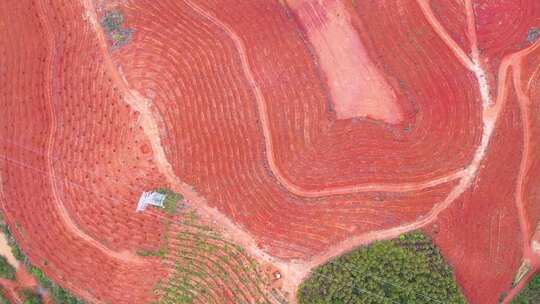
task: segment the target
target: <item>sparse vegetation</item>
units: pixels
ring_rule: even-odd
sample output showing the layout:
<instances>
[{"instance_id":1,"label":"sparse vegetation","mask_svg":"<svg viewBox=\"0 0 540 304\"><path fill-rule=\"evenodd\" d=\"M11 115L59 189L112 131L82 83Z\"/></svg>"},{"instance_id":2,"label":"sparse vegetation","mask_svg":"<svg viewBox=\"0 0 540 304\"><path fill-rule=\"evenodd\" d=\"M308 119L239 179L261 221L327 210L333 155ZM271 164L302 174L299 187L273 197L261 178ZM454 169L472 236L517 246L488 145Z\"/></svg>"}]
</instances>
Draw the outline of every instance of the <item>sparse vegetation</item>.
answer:
<instances>
[{"instance_id":1,"label":"sparse vegetation","mask_svg":"<svg viewBox=\"0 0 540 304\"><path fill-rule=\"evenodd\" d=\"M443 303L466 303L454 279L451 269L447 266L439 252L434 246L429 238L422 233L414 232L389 241L379 241L338 258L316 269L308 280L301 285L298 295L300 303L305 304L388 303L413 303L417 304L438 302Z\"/></svg>"},{"instance_id":2,"label":"sparse vegetation","mask_svg":"<svg viewBox=\"0 0 540 304\"><path fill-rule=\"evenodd\" d=\"M113 48L118 48L128 43L132 36L133 30L124 28L123 25L124 17L122 12L117 10L112 10L107 12L100 22L107 36L112 44Z\"/></svg>"},{"instance_id":3,"label":"sparse vegetation","mask_svg":"<svg viewBox=\"0 0 540 304\"><path fill-rule=\"evenodd\" d=\"M163 257L166 255L166 251L161 248L160 249L156 251L154 250L138 250L137 253L138 255L148 257L150 256Z\"/></svg>"},{"instance_id":4,"label":"sparse vegetation","mask_svg":"<svg viewBox=\"0 0 540 304\"><path fill-rule=\"evenodd\" d=\"M155 190L156 192L167 195L164 204L164 210L168 213L172 215L173 215L177 214L178 210L181 206L178 205L181 204L183 200L183 196L180 194L172 191L168 189L161 188Z\"/></svg>"},{"instance_id":5,"label":"sparse vegetation","mask_svg":"<svg viewBox=\"0 0 540 304\"><path fill-rule=\"evenodd\" d=\"M101 22L102 25L104 29L108 32L112 32L120 29L123 22L123 15L120 11L116 10L111 10L106 13Z\"/></svg>"},{"instance_id":6,"label":"sparse vegetation","mask_svg":"<svg viewBox=\"0 0 540 304\"><path fill-rule=\"evenodd\" d=\"M5 256L0 255L0 277L5 278L10 280L14 280L16 271L15 269L8 261Z\"/></svg>"},{"instance_id":7,"label":"sparse vegetation","mask_svg":"<svg viewBox=\"0 0 540 304\"><path fill-rule=\"evenodd\" d=\"M182 230L171 237L180 245L176 251L170 253L170 263L174 265L175 274L166 282L162 282L156 287L155 291L160 297L158 304L190 304L194 302L214 302L216 294L228 294L229 300L235 303L249 303L266 304L270 303L261 286L265 284L257 265L253 260L246 256L243 250L238 246L223 239L218 232L214 231L209 227L200 222L196 213L192 210L182 213Z\"/></svg>"},{"instance_id":8,"label":"sparse vegetation","mask_svg":"<svg viewBox=\"0 0 540 304\"><path fill-rule=\"evenodd\" d=\"M535 304L540 303L540 273L535 275L531 281L528 284L521 292L511 303L514 304Z\"/></svg>"}]
</instances>

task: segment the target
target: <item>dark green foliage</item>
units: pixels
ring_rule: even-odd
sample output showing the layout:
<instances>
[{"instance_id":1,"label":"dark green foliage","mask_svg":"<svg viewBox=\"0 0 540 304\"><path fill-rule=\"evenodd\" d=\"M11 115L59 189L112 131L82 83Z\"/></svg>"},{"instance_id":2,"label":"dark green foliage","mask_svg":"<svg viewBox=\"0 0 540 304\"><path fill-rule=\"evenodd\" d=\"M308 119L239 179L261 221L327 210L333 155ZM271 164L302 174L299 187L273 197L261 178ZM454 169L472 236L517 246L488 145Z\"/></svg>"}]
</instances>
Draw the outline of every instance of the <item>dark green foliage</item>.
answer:
<instances>
[{"instance_id":1,"label":"dark green foliage","mask_svg":"<svg viewBox=\"0 0 540 304\"><path fill-rule=\"evenodd\" d=\"M429 238L422 233L414 232L389 241L380 241L343 256L316 269L310 278L301 285L298 295L301 304L382 304L393 303L408 304L439 303L467 303L455 281L451 270L445 263L442 257Z\"/></svg>"},{"instance_id":2,"label":"dark green foliage","mask_svg":"<svg viewBox=\"0 0 540 304\"><path fill-rule=\"evenodd\" d=\"M60 304L81 304L86 303L82 300L77 298L66 290L62 288L57 285L52 285L54 286L50 289L50 293L55 303Z\"/></svg>"},{"instance_id":3,"label":"dark green foliage","mask_svg":"<svg viewBox=\"0 0 540 304\"><path fill-rule=\"evenodd\" d=\"M27 258L26 257L18 245L15 244L15 245L11 247L12 254L13 254L16 259L20 261L25 262Z\"/></svg>"},{"instance_id":4,"label":"dark green foliage","mask_svg":"<svg viewBox=\"0 0 540 304\"><path fill-rule=\"evenodd\" d=\"M174 216L177 212L179 207L179 203L183 200L183 196L180 194L172 191L168 189L161 188L156 190L156 192L167 195L164 204L164 208L166 212Z\"/></svg>"},{"instance_id":5,"label":"dark green foliage","mask_svg":"<svg viewBox=\"0 0 540 304\"><path fill-rule=\"evenodd\" d=\"M81 304L85 303L85 302L77 298L66 290L56 284L46 277L42 270L36 267L32 266L30 270L32 274L40 284L42 287L48 290L55 303L60 304Z\"/></svg>"},{"instance_id":6,"label":"dark green foliage","mask_svg":"<svg viewBox=\"0 0 540 304\"><path fill-rule=\"evenodd\" d=\"M14 267L10 264L4 256L0 255L0 277L5 278L10 280L14 280L16 271Z\"/></svg>"},{"instance_id":7,"label":"dark green foliage","mask_svg":"<svg viewBox=\"0 0 540 304\"><path fill-rule=\"evenodd\" d=\"M47 289L48 289L52 286L52 282L47 278L41 269L32 266L30 270L31 273L36 279L40 284L43 287Z\"/></svg>"},{"instance_id":8,"label":"dark green foliage","mask_svg":"<svg viewBox=\"0 0 540 304\"><path fill-rule=\"evenodd\" d=\"M535 275L531 281L528 284L521 292L511 303L514 304L535 304L540 303L540 273Z\"/></svg>"},{"instance_id":9,"label":"dark green foliage","mask_svg":"<svg viewBox=\"0 0 540 304\"><path fill-rule=\"evenodd\" d=\"M527 37L527 42L531 43L531 44L536 42L540 37L540 28L533 27L528 30Z\"/></svg>"},{"instance_id":10,"label":"dark green foliage","mask_svg":"<svg viewBox=\"0 0 540 304\"><path fill-rule=\"evenodd\" d=\"M31 289L26 289L22 291L22 296L24 300L23 304L39 304L43 303L40 295Z\"/></svg>"}]
</instances>

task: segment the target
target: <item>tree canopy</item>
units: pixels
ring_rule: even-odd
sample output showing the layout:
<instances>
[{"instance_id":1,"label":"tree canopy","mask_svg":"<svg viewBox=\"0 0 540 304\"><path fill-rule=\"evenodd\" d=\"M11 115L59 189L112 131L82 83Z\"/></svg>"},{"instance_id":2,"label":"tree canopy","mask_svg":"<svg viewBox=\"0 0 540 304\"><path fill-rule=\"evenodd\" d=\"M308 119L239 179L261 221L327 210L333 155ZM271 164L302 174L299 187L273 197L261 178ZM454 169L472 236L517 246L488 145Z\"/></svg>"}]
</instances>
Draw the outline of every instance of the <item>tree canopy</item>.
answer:
<instances>
[{"instance_id":1,"label":"tree canopy","mask_svg":"<svg viewBox=\"0 0 540 304\"><path fill-rule=\"evenodd\" d=\"M419 232L414 232L402 236L398 239L386 241L379 241L340 257L314 270L312 274L301 286L298 293L299 303L304 304L386 304L397 303L402 304L443 303L467 303L455 281L450 267L446 264L438 250L427 236Z\"/></svg>"},{"instance_id":2,"label":"tree canopy","mask_svg":"<svg viewBox=\"0 0 540 304\"><path fill-rule=\"evenodd\" d=\"M521 292L511 303L514 304L533 304L540 303L540 272L533 277L533 278L528 284Z\"/></svg>"},{"instance_id":3,"label":"tree canopy","mask_svg":"<svg viewBox=\"0 0 540 304\"><path fill-rule=\"evenodd\" d=\"M15 269L8 261L5 256L0 255L0 277L5 278L10 280L14 280L16 271Z\"/></svg>"}]
</instances>

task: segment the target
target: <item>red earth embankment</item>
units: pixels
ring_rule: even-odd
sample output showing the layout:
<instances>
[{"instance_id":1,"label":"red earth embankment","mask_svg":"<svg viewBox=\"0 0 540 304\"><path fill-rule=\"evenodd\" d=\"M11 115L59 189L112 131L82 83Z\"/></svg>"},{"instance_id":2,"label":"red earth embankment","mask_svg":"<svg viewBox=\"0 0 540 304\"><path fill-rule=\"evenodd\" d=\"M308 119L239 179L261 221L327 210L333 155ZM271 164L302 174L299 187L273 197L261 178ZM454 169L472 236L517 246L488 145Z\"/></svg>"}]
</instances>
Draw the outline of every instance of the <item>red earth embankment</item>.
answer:
<instances>
[{"instance_id":1,"label":"red earth embankment","mask_svg":"<svg viewBox=\"0 0 540 304\"><path fill-rule=\"evenodd\" d=\"M99 163L109 164L114 160L110 157L116 146L110 143L117 140L136 141L136 134L128 134L130 115L125 106L118 103L110 103L113 91L103 70L91 55L83 56L82 50L91 51L93 39L87 30L85 19L72 17L84 15L81 7L62 4L51 5L35 1L10 1L1 3L5 25L9 25L9 31L2 30L2 64L6 69L2 76L2 116L8 118L1 121L2 191L2 208L13 233L33 263L43 269L49 277L91 301L111 301L117 303L143 303L152 298L151 291L155 282L164 272L159 263L153 259L140 260L131 253L125 254L121 249L132 248L134 243L146 244L159 237L154 222L133 214L132 202L137 200L139 192L127 193L124 187L112 187L115 175L121 182L136 182L137 174L149 172L143 186L150 186L152 168L139 161L137 173L131 173L119 178L118 166L105 166L104 172L100 172ZM64 110L75 108L68 117L61 116ZM117 146L128 149L136 148L119 142ZM146 226L155 233L146 232L151 238L145 237ZM99 183L99 178L107 178L108 183ZM95 115L89 122L90 117L83 108ZM125 162L129 158L121 157L117 162ZM100 144L108 145L106 149L99 148ZM127 154L135 159L137 155Z\"/></svg>"},{"instance_id":2,"label":"red earth embankment","mask_svg":"<svg viewBox=\"0 0 540 304\"><path fill-rule=\"evenodd\" d=\"M508 289L521 263L523 244L524 240L520 237L519 214L514 201L515 186L517 181L521 157L520 153L516 153L516 147L504 144L511 137L517 146L523 146L522 131L522 123L516 98L511 91L505 109L501 114L497 128L493 135L491 143L492 147L487 154L481 171L472 187L468 190L446 210L432 227L436 227L432 233L436 242L454 266L458 280L471 303L496 303L499 299L499 293L492 291Z\"/></svg>"},{"instance_id":3,"label":"red earth embankment","mask_svg":"<svg viewBox=\"0 0 540 304\"><path fill-rule=\"evenodd\" d=\"M470 115L458 114L459 101L474 100L474 86L466 85L472 81L460 65L451 60L453 55L440 44L444 54L439 65L446 61L465 76L460 80L462 89L454 94L470 94L470 98L449 95L456 103L438 101L435 96L445 96L441 88L431 96L421 96L425 103L436 101L442 109L428 110L441 116L425 115L421 126L395 130L367 121L338 121L326 118L324 90L306 46L283 7L278 4L242 3L219 11L219 22L203 16L187 5L162 2L134 6L126 12L131 27L141 29L132 43L148 47L127 49L115 54L129 83L138 91L168 92L153 99L160 111L166 115L165 121L169 136L163 141L178 176L196 187L214 205L250 230L258 231L265 245L282 257L309 257L326 246L344 239L343 231L360 232L389 227L412 220L443 199L449 186L434 187L408 193L384 193L385 187L401 190L399 174L394 171L395 181L379 187L377 178L384 174L377 164L387 167L388 173L409 165L416 179L409 182L421 182L437 175L448 175L461 166L471 155L463 151L466 146L473 152L478 135L463 136L449 121L444 125L435 122L450 120L445 113L452 113L457 125L463 124L477 131L479 114L473 103L462 102L462 112L473 111ZM308 198L291 194L285 184L273 171L273 163L281 173L304 172L300 175L326 184L331 191L334 185L349 186L347 171L356 175L354 182L371 179L377 192L348 194L317 198ZM159 31L166 37L174 37L174 31L190 31L205 47L189 47L198 44L186 39L167 45L170 56L163 56L151 43L158 43L154 36ZM326 153L316 152L317 157L333 156L337 159L306 161L298 160L298 156L309 157L306 148L317 149L319 140ZM448 159L449 165L431 171L436 164L429 161L431 153L442 154L439 161L444 162L452 148L460 160ZM257 19L260 11L266 11L267 26L258 28L256 34L247 21ZM181 22L170 24L172 20L154 17L160 10L176 11ZM438 129L448 134L453 141L468 140L459 146L436 143L444 137L436 133ZM406 162L408 158L426 161L422 178L413 172L423 165ZM292 46L304 55L295 57L278 55ZM215 89L202 91L197 88L202 76ZM275 87L264 79L277 75L282 78ZM298 168L282 170L281 161L285 159ZM275 58L272 71L263 66L269 58ZM412 155L398 157L400 145ZM414 138L428 139L433 143L419 145ZM296 147L302 149L281 154L281 149ZM226 11L233 8L243 10L242 16ZM261 86L256 90L245 84L253 81ZM323 178L311 170L324 170L327 178ZM416 204L406 204L413 197L417 199ZM246 75L246 63L253 72ZM358 211L365 216L349 216ZM314 189L327 190L313 183ZM324 220L339 217L339 222ZM284 37L291 41L278 43ZM449 69L447 77L456 72ZM243 18L234 21L226 18ZM430 147L445 151L440 153ZM429 24L422 24L429 31ZM240 201L251 203L238 205ZM158 68L160 73L151 71Z\"/></svg>"},{"instance_id":4,"label":"red earth embankment","mask_svg":"<svg viewBox=\"0 0 540 304\"><path fill-rule=\"evenodd\" d=\"M538 121L538 52L526 41L528 29L538 24L540 9L534 1L511 2L457 1L214 1L86 1L78 2L8 1L0 4L6 20L0 26L2 43L0 65L7 68L0 76L2 100L0 128L2 208L19 241L32 260L50 276L88 299L100 302L144 303L153 298L151 291L159 277L171 272L155 258L143 258L134 254L140 247L158 249L165 233L162 223L152 215L133 212L140 192L164 185L178 190L177 180L192 185L204 199L192 202L216 208L256 243L275 263L292 270L283 277L294 288L311 268L353 247L427 225L453 267L471 303L495 303L501 293L507 290L523 257L534 259L529 243L540 214L536 160ZM122 12L124 27L134 31L126 45L113 49L98 21L112 9ZM520 17L519 26L494 26L493 15L504 21ZM323 44L329 38L349 39L340 49ZM382 105L372 100L361 103L374 96L386 100Z\"/></svg>"}]
</instances>

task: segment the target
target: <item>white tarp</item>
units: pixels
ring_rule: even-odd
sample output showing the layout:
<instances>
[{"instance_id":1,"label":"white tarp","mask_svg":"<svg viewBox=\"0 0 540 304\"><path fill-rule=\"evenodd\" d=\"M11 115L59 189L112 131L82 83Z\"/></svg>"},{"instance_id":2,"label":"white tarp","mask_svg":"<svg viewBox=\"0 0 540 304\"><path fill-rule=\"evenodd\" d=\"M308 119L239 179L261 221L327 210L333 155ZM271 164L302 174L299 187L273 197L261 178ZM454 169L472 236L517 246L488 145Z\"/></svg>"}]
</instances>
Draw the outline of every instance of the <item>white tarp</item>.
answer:
<instances>
[{"instance_id":1,"label":"white tarp","mask_svg":"<svg viewBox=\"0 0 540 304\"><path fill-rule=\"evenodd\" d=\"M147 205L151 205L163 208L164 206L164 201L167 195L156 192L151 192L153 191L149 192L143 192L139 200L136 211L138 212L143 211L146 209Z\"/></svg>"}]
</instances>

